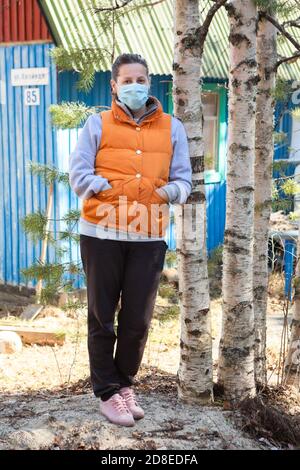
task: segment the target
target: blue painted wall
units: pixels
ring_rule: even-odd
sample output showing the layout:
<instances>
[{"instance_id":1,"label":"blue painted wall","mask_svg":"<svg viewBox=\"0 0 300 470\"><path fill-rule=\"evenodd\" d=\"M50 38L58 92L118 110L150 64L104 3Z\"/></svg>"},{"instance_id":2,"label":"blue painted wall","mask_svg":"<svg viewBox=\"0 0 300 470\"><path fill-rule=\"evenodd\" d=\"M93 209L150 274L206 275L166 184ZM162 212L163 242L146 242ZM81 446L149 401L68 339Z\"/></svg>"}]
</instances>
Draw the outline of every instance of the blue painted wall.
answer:
<instances>
[{"instance_id":1,"label":"blue painted wall","mask_svg":"<svg viewBox=\"0 0 300 470\"><path fill-rule=\"evenodd\" d=\"M48 109L51 104L56 102L56 69L50 62L48 52L52 45L48 44L0 46L0 192L0 282L15 284L25 284L20 273L20 269L30 266L40 255L41 243L37 245L29 240L22 228L20 221L26 214L45 209L47 200L47 189L40 179L33 176L26 167L28 161L38 162L56 165L56 133L51 127ZM40 106L24 106L24 89L29 87L11 86L11 69L16 68L26 68L28 67L49 67L49 85L39 86L40 92ZM55 191L53 204L57 206L57 195ZM29 287L35 284L29 283Z\"/></svg>"}]
</instances>

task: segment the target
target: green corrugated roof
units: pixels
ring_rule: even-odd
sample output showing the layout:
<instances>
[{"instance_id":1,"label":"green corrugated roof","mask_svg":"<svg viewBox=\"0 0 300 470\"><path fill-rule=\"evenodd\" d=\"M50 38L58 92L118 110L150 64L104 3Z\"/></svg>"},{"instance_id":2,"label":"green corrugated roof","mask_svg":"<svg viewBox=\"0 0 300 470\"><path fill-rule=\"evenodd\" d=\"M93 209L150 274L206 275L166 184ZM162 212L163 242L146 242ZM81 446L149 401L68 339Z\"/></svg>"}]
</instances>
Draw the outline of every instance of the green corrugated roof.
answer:
<instances>
[{"instance_id":1,"label":"green corrugated roof","mask_svg":"<svg viewBox=\"0 0 300 470\"><path fill-rule=\"evenodd\" d=\"M115 26L115 57L124 52L132 52L141 54L147 60L151 74L172 74L173 46L173 0L166 0L153 7L144 7L131 12L117 19ZM106 29L101 26L103 21L100 15L93 14L92 9L100 2L93 0L39 0L47 18L54 37L58 45L62 45L68 49L76 46L82 48L93 47L105 49L111 52L113 42L112 25ZM226 10L222 7L215 16L210 27L208 37L205 44L204 59L202 69L202 76L209 78L228 78L228 36L229 30ZM285 79L298 79L300 75L300 61L280 66L278 75ZM288 42L278 43L278 53L289 57L293 52L293 48ZM99 70L106 71L111 70L110 57L108 53L101 61ZM205 18L209 5L208 1L206 6L201 9L201 15Z\"/></svg>"}]
</instances>

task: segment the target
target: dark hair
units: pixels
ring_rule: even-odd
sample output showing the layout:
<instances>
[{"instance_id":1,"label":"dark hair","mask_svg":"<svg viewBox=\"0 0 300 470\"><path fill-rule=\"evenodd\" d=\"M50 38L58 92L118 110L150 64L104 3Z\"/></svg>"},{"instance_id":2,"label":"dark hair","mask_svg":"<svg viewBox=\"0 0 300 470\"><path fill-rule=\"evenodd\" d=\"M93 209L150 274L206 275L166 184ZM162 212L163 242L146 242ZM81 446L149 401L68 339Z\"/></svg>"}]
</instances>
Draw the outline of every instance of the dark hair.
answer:
<instances>
[{"instance_id":1,"label":"dark hair","mask_svg":"<svg viewBox=\"0 0 300 470\"><path fill-rule=\"evenodd\" d=\"M128 53L121 53L115 60L112 66L111 77L114 81L117 81L117 79L121 65L126 64L138 63L143 65L146 69L147 76L149 79L149 72L148 65L146 61L140 54ZM114 99L116 96L115 92L114 94L111 87L111 92Z\"/></svg>"}]
</instances>

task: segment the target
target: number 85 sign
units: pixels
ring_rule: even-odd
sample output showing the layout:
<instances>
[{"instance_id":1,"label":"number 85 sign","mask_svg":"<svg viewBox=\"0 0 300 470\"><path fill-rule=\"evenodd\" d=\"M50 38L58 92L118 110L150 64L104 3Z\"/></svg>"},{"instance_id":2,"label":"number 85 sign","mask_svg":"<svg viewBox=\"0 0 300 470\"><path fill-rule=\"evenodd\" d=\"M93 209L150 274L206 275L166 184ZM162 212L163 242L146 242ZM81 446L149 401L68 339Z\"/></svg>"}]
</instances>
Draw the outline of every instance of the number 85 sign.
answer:
<instances>
[{"instance_id":1,"label":"number 85 sign","mask_svg":"<svg viewBox=\"0 0 300 470\"><path fill-rule=\"evenodd\" d=\"M40 89L38 88L28 88L24 89L24 102L25 106L36 106L40 105Z\"/></svg>"}]
</instances>

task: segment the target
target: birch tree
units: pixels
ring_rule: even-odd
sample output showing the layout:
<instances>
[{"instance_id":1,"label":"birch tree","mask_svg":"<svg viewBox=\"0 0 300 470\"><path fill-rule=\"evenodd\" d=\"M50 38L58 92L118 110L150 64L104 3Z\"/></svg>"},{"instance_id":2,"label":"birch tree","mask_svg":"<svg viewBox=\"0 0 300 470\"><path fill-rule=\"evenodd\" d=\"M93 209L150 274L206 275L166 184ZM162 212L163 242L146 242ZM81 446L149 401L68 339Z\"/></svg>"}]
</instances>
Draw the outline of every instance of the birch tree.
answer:
<instances>
[{"instance_id":1,"label":"birch tree","mask_svg":"<svg viewBox=\"0 0 300 470\"><path fill-rule=\"evenodd\" d=\"M256 384L266 384L267 377L266 372L266 318L268 294L268 237L272 200L272 169L274 150L273 125L275 104L274 93L276 72L275 67L277 60L276 41L277 31L274 25L262 17L258 23L257 40L257 51L258 73L259 79L256 98L255 149L255 185L254 242L253 277L255 340L255 378Z\"/></svg>"},{"instance_id":2,"label":"birch tree","mask_svg":"<svg viewBox=\"0 0 300 470\"><path fill-rule=\"evenodd\" d=\"M219 352L218 379L224 390L225 400L232 404L246 397L255 395L254 368L254 322L253 299L253 251L254 229L254 165L256 93L257 76L256 43L257 10L253 0L230 0L226 6L230 24L229 45L229 111L228 134L227 178L226 218L223 254L223 272L222 285L223 293L222 306L223 310L222 325L222 333Z\"/></svg>"},{"instance_id":3,"label":"birch tree","mask_svg":"<svg viewBox=\"0 0 300 470\"><path fill-rule=\"evenodd\" d=\"M202 25L200 25L199 8L199 0L174 0L174 50L173 73L173 92L174 114L181 119L187 132L193 175L193 187L192 192L185 205L176 205L174 210L176 222L176 248L179 271L179 297L181 313L180 360L178 372L178 395L182 400L192 403L207 403L213 399L212 340L206 245L206 205L204 179L204 160L202 110L201 95L201 66L204 42L208 31L209 25L217 11L226 1L217 1L209 10Z\"/></svg>"},{"instance_id":4,"label":"birch tree","mask_svg":"<svg viewBox=\"0 0 300 470\"><path fill-rule=\"evenodd\" d=\"M257 37L257 55L259 79L256 104L256 134L255 157L255 199L254 250L254 276L253 280L254 302L255 334L255 378L256 384L266 385L266 327L268 273L267 259L268 253L268 231L271 209L272 185L272 175L274 144L273 132L274 128L274 113L276 92L275 81L278 68L283 64L293 61L300 57L300 45L297 39L300 25L299 17L293 9L293 2L288 2L261 0L256 0L259 11L259 17ZM282 35L281 40L288 41L295 49L292 56L277 56L277 35ZM280 22L276 17L280 15ZM289 97L284 97L287 102Z\"/></svg>"}]
</instances>

